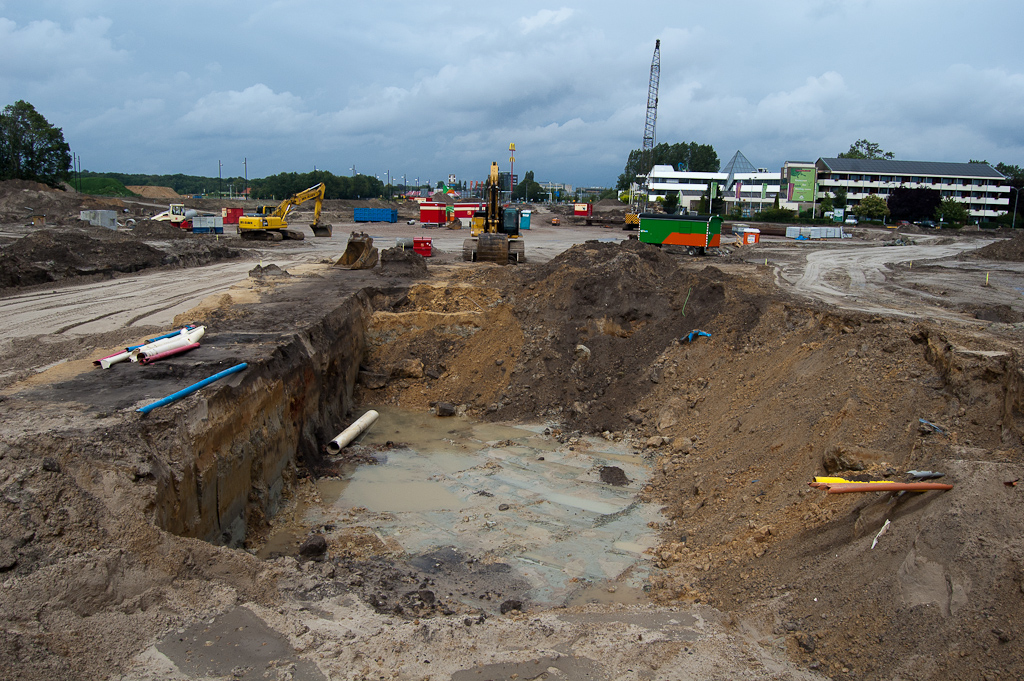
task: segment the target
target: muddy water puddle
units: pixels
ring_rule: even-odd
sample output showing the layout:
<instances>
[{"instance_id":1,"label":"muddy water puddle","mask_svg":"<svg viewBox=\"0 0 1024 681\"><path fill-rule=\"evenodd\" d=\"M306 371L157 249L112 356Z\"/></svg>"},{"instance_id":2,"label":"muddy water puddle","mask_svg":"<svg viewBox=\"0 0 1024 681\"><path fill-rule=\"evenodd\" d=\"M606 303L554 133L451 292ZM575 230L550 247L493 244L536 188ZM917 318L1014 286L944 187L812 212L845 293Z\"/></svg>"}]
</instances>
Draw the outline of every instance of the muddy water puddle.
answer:
<instances>
[{"instance_id":1,"label":"muddy water puddle","mask_svg":"<svg viewBox=\"0 0 1024 681\"><path fill-rule=\"evenodd\" d=\"M375 450L380 463L353 467L344 477L316 481L321 501L300 509L304 527L339 528L355 513L387 546L398 547L405 556L422 556L446 546L480 561L505 563L530 586L525 597L533 604L632 603L644 600L643 588L649 572L647 550L655 546L658 539L647 523L660 520L658 508L637 499L650 474L647 464L627 446L597 438L583 438L565 445L545 433L546 426L508 426L379 408L380 417L356 445ZM602 482L602 468L617 466L629 481L622 486ZM295 545L294 528L291 536L271 536L267 546Z\"/></svg>"}]
</instances>

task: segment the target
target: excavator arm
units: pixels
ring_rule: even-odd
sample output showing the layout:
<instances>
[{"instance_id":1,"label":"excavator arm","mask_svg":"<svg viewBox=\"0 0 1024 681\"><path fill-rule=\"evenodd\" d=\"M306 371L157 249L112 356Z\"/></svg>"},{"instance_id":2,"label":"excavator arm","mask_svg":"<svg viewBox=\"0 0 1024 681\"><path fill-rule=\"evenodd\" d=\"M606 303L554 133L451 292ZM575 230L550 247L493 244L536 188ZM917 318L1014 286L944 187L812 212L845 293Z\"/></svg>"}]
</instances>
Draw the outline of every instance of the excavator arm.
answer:
<instances>
[{"instance_id":1,"label":"excavator arm","mask_svg":"<svg viewBox=\"0 0 1024 681\"><path fill-rule=\"evenodd\" d=\"M326 187L324 183L319 184L297 193L292 196L281 203L273 213L284 221L292 208L313 199L316 199L315 210L315 219L314 224L318 223L319 219Z\"/></svg>"},{"instance_id":2,"label":"excavator arm","mask_svg":"<svg viewBox=\"0 0 1024 681\"><path fill-rule=\"evenodd\" d=\"M322 203L325 195L326 187L324 183L320 183L314 186L299 192L281 202L275 209L261 213L265 217L259 218L242 217L239 222L239 232L246 238L263 238L264 233L269 232L278 233L270 240L280 240L281 234L288 238L301 239L303 233L288 229L287 217L291 209L307 201L315 199L314 219L310 227L316 237L330 237L332 233L332 224L321 224Z\"/></svg>"}]
</instances>

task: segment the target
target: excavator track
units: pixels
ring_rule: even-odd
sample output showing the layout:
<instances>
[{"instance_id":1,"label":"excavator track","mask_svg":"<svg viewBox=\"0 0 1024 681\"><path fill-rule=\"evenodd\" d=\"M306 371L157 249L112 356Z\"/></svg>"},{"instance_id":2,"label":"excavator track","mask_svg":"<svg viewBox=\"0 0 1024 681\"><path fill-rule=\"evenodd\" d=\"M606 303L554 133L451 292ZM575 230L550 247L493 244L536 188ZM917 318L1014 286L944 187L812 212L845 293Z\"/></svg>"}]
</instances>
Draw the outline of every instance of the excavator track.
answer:
<instances>
[{"instance_id":1,"label":"excavator track","mask_svg":"<svg viewBox=\"0 0 1024 681\"><path fill-rule=\"evenodd\" d=\"M525 262L525 243L520 239L516 239L508 241L508 262L515 264Z\"/></svg>"},{"instance_id":2,"label":"excavator track","mask_svg":"<svg viewBox=\"0 0 1024 681\"><path fill-rule=\"evenodd\" d=\"M277 231L261 230L239 230L240 239L252 241L261 241L278 242L284 240L284 235Z\"/></svg>"},{"instance_id":3,"label":"excavator track","mask_svg":"<svg viewBox=\"0 0 1024 681\"><path fill-rule=\"evenodd\" d=\"M480 234L478 238L476 261L481 262L492 262L503 264L509 262L509 240L507 236L503 234Z\"/></svg>"}]
</instances>

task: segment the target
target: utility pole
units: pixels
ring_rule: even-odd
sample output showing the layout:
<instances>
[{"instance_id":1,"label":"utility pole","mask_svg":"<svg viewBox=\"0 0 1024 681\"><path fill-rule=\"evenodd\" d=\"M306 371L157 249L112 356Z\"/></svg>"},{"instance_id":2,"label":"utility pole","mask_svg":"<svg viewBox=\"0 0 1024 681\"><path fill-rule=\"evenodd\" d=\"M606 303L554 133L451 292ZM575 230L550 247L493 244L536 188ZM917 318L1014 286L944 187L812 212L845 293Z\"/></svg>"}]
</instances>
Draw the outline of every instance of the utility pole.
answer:
<instances>
[{"instance_id":1,"label":"utility pole","mask_svg":"<svg viewBox=\"0 0 1024 681\"><path fill-rule=\"evenodd\" d=\"M1011 221L1011 229L1015 228L1015 221L1021 188L1016 188L1016 192L1017 192L1014 205L1014 214Z\"/></svg>"},{"instance_id":2,"label":"utility pole","mask_svg":"<svg viewBox=\"0 0 1024 681\"><path fill-rule=\"evenodd\" d=\"M247 181L247 158L244 158L243 161L245 177L245 183L244 190L245 188L244 197L246 199L248 199L248 195L247 188L248 190Z\"/></svg>"},{"instance_id":3,"label":"utility pole","mask_svg":"<svg viewBox=\"0 0 1024 681\"><path fill-rule=\"evenodd\" d=\"M222 164L220 160L218 162L218 176L219 180L218 185L218 198L222 197Z\"/></svg>"}]
</instances>

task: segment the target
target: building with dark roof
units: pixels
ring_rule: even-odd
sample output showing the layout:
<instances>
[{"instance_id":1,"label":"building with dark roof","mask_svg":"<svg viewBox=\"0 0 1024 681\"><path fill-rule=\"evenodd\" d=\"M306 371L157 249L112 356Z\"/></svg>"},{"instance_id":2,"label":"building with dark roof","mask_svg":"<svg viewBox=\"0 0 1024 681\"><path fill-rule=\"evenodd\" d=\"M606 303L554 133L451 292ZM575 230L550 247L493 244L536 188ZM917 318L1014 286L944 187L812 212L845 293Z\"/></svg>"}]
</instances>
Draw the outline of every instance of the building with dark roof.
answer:
<instances>
[{"instance_id":1,"label":"building with dark roof","mask_svg":"<svg viewBox=\"0 0 1024 681\"><path fill-rule=\"evenodd\" d=\"M819 158L815 164L818 200L834 193L839 186L846 188L848 205L854 206L867 196L874 194L886 201L894 188L901 187L913 189L925 188L938 190L943 199L952 198L966 205L972 217L982 219L992 219L1010 210L1011 187L1006 177L986 163L952 163L917 161L852 159L842 158Z\"/></svg>"}]
</instances>

